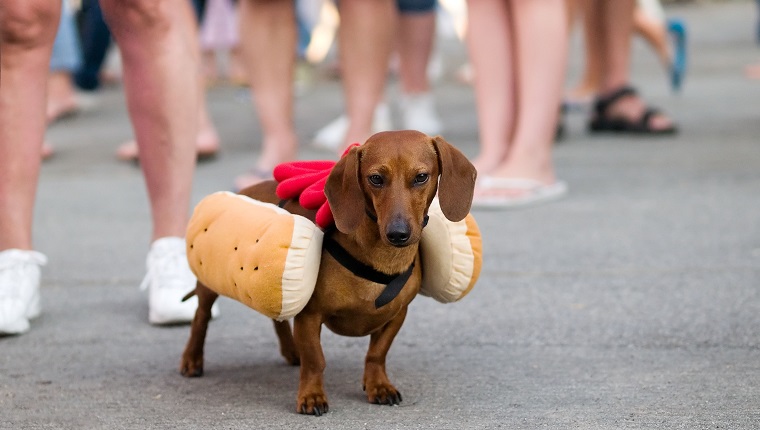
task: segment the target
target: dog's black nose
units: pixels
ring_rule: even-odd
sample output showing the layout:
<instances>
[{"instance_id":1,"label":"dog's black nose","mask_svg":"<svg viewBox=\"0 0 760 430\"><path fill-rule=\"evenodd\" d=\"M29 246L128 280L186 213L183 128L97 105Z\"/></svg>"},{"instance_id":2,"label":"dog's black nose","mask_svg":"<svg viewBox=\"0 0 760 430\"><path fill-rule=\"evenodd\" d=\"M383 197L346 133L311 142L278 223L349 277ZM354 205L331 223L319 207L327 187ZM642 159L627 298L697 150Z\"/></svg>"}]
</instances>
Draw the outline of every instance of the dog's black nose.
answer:
<instances>
[{"instance_id":1,"label":"dog's black nose","mask_svg":"<svg viewBox=\"0 0 760 430\"><path fill-rule=\"evenodd\" d=\"M407 223L400 220L396 220L391 223L388 227L386 231L386 236L388 240L392 245L397 246L403 246L407 243L409 239L411 234L410 227Z\"/></svg>"}]
</instances>

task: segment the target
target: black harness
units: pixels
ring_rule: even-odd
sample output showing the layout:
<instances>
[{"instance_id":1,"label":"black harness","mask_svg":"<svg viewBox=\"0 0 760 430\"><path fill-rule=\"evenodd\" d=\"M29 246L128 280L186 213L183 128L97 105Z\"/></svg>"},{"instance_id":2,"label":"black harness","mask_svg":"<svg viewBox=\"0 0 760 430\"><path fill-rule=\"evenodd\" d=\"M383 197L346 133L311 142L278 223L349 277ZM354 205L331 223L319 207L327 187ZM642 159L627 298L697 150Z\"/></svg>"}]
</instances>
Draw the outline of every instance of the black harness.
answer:
<instances>
[{"instance_id":1,"label":"black harness","mask_svg":"<svg viewBox=\"0 0 760 430\"><path fill-rule=\"evenodd\" d=\"M385 287L379 296L375 299L375 308L378 309L387 304L397 297L412 274L415 265L412 263L405 271L390 275L379 271L355 258L332 237L336 227L332 227L325 231L323 242L323 249L327 251L335 260L352 273L357 276L374 283L385 285ZM377 223L377 217L368 210L365 212L371 220ZM423 221L423 228L428 224L429 216L426 214ZM283 200L278 204L282 209L287 201Z\"/></svg>"},{"instance_id":2,"label":"black harness","mask_svg":"<svg viewBox=\"0 0 760 430\"><path fill-rule=\"evenodd\" d=\"M372 282L385 285L385 287L379 296L375 299L375 307L378 309L392 301L400 292L413 272L414 266L414 262L404 271L400 273L389 275L379 271L355 258L333 238L331 234L326 234L323 241L323 248L337 261L343 266L355 275Z\"/></svg>"}]
</instances>

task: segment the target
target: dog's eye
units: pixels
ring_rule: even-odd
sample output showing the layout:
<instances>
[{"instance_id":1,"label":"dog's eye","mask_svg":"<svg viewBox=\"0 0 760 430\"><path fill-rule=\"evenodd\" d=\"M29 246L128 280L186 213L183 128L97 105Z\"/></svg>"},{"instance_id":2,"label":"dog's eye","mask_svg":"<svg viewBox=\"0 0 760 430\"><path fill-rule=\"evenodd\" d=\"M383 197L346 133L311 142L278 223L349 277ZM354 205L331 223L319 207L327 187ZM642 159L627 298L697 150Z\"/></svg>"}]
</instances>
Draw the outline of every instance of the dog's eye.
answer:
<instances>
[{"instance_id":1,"label":"dog's eye","mask_svg":"<svg viewBox=\"0 0 760 430\"><path fill-rule=\"evenodd\" d=\"M414 181L416 185L420 185L426 183L429 179L429 174L425 173L420 173L418 174L417 174Z\"/></svg>"},{"instance_id":2,"label":"dog's eye","mask_svg":"<svg viewBox=\"0 0 760 430\"><path fill-rule=\"evenodd\" d=\"M368 177L369 182L373 185L376 186L382 186L384 182L382 176L378 174L373 174Z\"/></svg>"}]
</instances>

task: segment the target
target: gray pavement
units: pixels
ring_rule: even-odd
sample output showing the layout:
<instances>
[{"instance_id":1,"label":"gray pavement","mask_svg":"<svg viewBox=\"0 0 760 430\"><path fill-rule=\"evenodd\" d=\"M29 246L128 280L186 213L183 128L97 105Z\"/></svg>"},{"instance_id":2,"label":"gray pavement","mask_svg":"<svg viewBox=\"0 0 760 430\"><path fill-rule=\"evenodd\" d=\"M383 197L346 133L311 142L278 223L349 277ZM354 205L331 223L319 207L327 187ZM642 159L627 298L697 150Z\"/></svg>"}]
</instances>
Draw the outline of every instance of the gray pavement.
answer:
<instances>
[{"instance_id":1,"label":"gray pavement","mask_svg":"<svg viewBox=\"0 0 760 430\"><path fill-rule=\"evenodd\" d=\"M184 379L177 371L189 327L154 328L147 323L147 298L139 289L151 227L140 170L113 159L116 144L131 134L119 89L105 90L98 109L54 126L49 136L59 153L43 167L35 224L35 244L51 260L43 275L43 314L27 335L0 339L0 428L102 429L173 428L489 429L493 428L608 429L760 429L760 178L760 82L743 79L742 66L760 60L760 51L752 39L756 13L753 1L682 5L667 10L689 21L691 63L684 93L671 96L662 70L651 52L636 42L633 78L648 100L675 116L683 131L673 139L587 136L582 115L567 117L568 135L555 151L559 176L570 184L570 195L555 204L509 212L475 212L484 235L485 266L478 286L460 303L444 305L422 297L417 300L389 355L388 372L405 397L400 407L367 405L361 390L362 363L368 340L323 334L330 413L318 419L294 413L298 371L281 360L268 319L231 300L221 300L222 317L210 325L204 378ZM214 191L231 188L232 178L253 164L260 135L247 97L238 89L221 87L210 90L209 105L225 144L219 159L198 166L193 202ZM454 41L443 42L445 73L436 90L448 131L444 135L471 156L478 150L471 88L455 82L454 71L465 58L464 48ZM340 86L318 75L313 85L303 90L297 102L298 131L303 142L341 110ZM575 42L570 77L577 75L580 61ZM330 158L330 154L305 148L305 158Z\"/></svg>"}]
</instances>

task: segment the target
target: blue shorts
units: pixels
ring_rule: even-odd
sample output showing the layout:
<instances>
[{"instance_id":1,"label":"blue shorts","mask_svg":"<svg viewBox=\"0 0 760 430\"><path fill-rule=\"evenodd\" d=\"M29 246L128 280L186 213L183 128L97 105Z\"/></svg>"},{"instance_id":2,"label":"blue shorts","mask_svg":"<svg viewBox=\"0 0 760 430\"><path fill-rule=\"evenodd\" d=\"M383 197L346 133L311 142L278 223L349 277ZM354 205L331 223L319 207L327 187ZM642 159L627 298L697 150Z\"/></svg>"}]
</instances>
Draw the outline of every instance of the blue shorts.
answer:
<instances>
[{"instance_id":1,"label":"blue shorts","mask_svg":"<svg viewBox=\"0 0 760 430\"><path fill-rule=\"evenodd\" d=\"M77 70L81 64L81 49L77 30L73 14L67 5L63 5L60 22L53 46L50 67L50 71L67 71L72 72Z\"/></svg>"},{"instance_id":2,"label":"blue shorts","mask_svg":"<svg viewBox=\"0 0 760 430\"><path fill-rule=\"evenodd\" d=\"M424 13L429 12L435 9L436 5L436 0L397 0L397 5L399 12L403 14Z\"/></svg>"}]
</instances>

